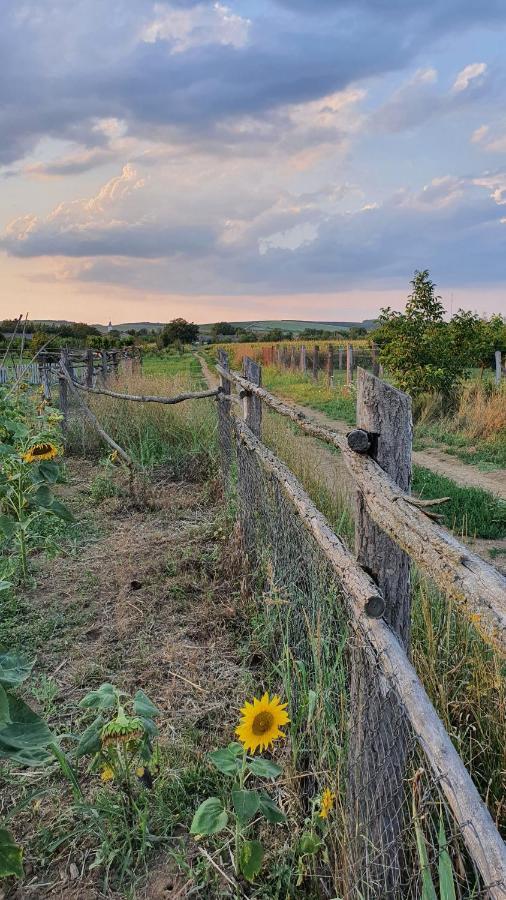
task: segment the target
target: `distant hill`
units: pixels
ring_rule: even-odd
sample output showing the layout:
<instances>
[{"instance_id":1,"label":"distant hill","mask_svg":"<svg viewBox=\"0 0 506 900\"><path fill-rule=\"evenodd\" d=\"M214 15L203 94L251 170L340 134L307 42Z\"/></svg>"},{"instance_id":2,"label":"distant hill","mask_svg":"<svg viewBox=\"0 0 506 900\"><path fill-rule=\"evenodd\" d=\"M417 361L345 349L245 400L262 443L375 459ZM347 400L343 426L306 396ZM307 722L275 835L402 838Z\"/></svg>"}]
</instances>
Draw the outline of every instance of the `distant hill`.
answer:
<instances>
[{"instance_id":1,"label":"distant hill","mask_svg":"<svg viewBox=\"0 0 506 900\"><path fill-rule=\"evenodd\" d=\"M332 332L336 330L347 329L353 327L363 327L370 331L375 325L377 320L368 320L351 322L339 321L332 322L328 321L280 320L255 320L253 321L232 321L228 323L235 327L241 327L247 330L255 332L263 332L272 330L278 328L284 331L289 331L298 334L308 328L312 328ZM213 323L199 325L200 332L203 334L210 334Z\"/></svg>"}]
</instances>

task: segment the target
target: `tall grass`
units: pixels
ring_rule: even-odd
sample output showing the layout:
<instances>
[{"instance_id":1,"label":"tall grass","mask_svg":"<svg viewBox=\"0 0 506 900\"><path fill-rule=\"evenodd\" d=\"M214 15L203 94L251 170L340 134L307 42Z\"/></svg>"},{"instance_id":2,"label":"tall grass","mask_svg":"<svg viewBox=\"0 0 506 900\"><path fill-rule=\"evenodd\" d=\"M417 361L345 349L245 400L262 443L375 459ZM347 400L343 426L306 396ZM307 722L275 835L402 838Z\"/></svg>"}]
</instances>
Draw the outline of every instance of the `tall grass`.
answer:
<instances>
[{"instance_id":1,"label":"tall grass","mask_svg":"<svg viewBox=\"0 0 506 900\"><path fill-rule=\"evenodd\" d=\"M279 343L265 342L261 341L248 343L225 343L213 345L213 351L216 349L223 349L229 353L232 367L239 368L242 364L243 357L246 356L256 360L261 361L263 348L278 347L278 346L298 349L302 346L305 346L309 356L316 344L321 350L325 350L330 342L335 348L340 346L345 348L349 343L355 348L365 348L371 346L371 338L348 340L344 337L338 338L332 338L330 335L328 339L312 340L303 340L297 339L290 341L283 341Z\"/></svg>"}]
</instances>

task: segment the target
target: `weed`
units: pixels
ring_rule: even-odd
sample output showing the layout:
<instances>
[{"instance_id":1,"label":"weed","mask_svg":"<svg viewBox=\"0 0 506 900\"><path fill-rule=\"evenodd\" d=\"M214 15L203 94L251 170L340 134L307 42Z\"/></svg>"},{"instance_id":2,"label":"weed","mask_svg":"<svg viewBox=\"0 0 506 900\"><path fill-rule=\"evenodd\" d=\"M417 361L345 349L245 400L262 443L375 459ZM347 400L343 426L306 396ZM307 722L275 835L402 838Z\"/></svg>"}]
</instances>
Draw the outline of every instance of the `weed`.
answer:
<instances>
[{"instance_id":1,"label":"weed","mask_svg":"<svg viewBox=\"0 0 506 900\"><path fill-rule=\"evenodd\" d=\"M415 465L413 469L413 489L416 494L425 499L431 499L446 496L450 497L449 502L441 506L441 512L444 516L444 524L462 537L501 538L506 536L506 503L477 488L460 487L449 479L424 468Z\"/></svg>"}]
</instances>

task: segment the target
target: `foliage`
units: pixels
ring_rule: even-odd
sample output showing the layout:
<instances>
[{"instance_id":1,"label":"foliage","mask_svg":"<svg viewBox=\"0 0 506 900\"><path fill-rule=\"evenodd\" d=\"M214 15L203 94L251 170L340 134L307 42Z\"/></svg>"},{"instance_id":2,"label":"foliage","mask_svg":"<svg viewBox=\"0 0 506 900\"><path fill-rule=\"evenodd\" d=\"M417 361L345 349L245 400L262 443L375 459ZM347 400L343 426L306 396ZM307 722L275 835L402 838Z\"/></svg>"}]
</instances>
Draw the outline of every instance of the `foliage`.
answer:
<instances>
[{"instance_id":1,"label":"foliage","mask_svg":"<svg viewBox=\"0 0 506 900\"><path fill-rule=\"evenodd\" d=\"M428 270L415 272L412 282L413 291L409 296L404 313L393 311L389 307L381 310L380 325L373 336L381 348L380 358L385 367L402 389L414 396L427 391L438 391L446 397L454 396L460 382L466 377L467 371L472 365L484 365L498 342L504 341L504 324L500 316L495 316L489 321L484 321L474 314L460 310L448 323L444 319L444 308L440 297L435 292L435 285L430 279Z\"/></svg>"},{"instance_id":2,"label":"foliage","mask_svg":"<svg viewBox=\"0 0 506 900\"><path fill-rule=\"evenodd\" d=\"M198 339L199 330L197 325L188 322L183 318L177 318L166 324L160 334L161 345L165 347L180 341L182 345L192 343Z\"/></svg>"},{"instance_id":3,"label":"foliage","mask_svg":"<svg viewBox=\"0 0 506 900\"><path fill-rule=\"evenodd\" d=\"M25 581L28 576L28 551L29 539L35 535L37 520L46 515L56 516L68 521L73 519L67 509L54 497L52 489L59 476L59 466L54 460L59 453L60 434L59 430L60 414L49 406L40 394L22 390L13 393L3 388L0 393L0 533L7 548L11 545L17 545L21 576Z\"/></svg>"},{"instance_id":4,"label":"foliage","mask_svg":"<svg viewBox=\"0 0 506 900\"><path fill-rule=\"evenodd\" d=\"M487 539L503 538L506 533L506 503L500 499L479 488L459 486L450 479L415 464L413 468L413 489L416 494L424 499L448 497L449 501L440 507L440 512L444 518L444 524L458 534L468 537L475 537Z\"/></svg>"}]
</instances>

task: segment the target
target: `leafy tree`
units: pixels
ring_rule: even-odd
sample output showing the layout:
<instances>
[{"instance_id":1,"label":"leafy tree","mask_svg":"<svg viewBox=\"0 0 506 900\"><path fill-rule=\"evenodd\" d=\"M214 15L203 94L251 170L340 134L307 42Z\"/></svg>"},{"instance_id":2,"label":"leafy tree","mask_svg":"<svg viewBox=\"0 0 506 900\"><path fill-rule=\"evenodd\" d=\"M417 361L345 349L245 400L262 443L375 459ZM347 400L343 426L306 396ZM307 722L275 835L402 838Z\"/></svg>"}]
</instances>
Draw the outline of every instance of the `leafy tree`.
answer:
<instances>
[{"instance_id":1,"label":"leafy tree","mask_svg":"<svg viewBox=\"0 0 506 900\"><path fill-rule=\"evenodd\" d=\"M225 322L218 322L212 325L211 332L211 336L214 341L216 341L220 335L228 336L229 335L236 335L236 328L229 323Z\"/></svg>"},{"instance_id":2,"label":"leafy tree","mask_svg":"<svg viewBox=\"0 0 506 900\"><path fill-rule=\"evenodd\" d=\"M29 348L31 352L36 353L40 351L42 347L48 343L49 339L49 335L42 331L36 331L32 336L29 344Z\"/></svg>"},{"instance_id":3,"label":"leafy tree","mask_svg":"<svg viewBox=\"0 0 506 900\"><path fill-rule=\"evenodd\" d=\"M469 363L469 353L457 352L456 343L450 324L443 321L444 308L440 297L435 292L435 284L431 281L428 270L415 272L412 282L413 292L409 295L404 314L387 308L381 310L380 326L375 332L375 340L381 348L380 358L385 367L394 377L401 388L413 396L425 391L438 391L447 397L452 394L465 374L465 370ZM462 321L460 326L466 333L475 327L468 321ZM454 333L458 334L459 324Z\"/></svg>"},{"instance_id":4,"label":"leafy tree","mask_svg":"<svg viewBox=\"0 0 506 900\"><path fill-rule=\"evenodd\" d=\"M191 343L197 340L199 332L198 325L188 322L182 318L177 318L165 325L160 335L161 342L164 347L171 345L179 341L183 344Z\"/></svg>"}]
</instances>

